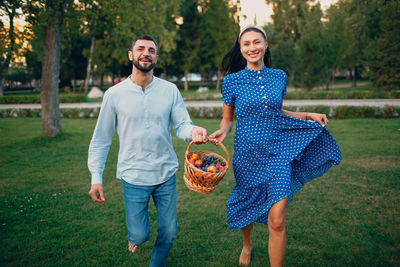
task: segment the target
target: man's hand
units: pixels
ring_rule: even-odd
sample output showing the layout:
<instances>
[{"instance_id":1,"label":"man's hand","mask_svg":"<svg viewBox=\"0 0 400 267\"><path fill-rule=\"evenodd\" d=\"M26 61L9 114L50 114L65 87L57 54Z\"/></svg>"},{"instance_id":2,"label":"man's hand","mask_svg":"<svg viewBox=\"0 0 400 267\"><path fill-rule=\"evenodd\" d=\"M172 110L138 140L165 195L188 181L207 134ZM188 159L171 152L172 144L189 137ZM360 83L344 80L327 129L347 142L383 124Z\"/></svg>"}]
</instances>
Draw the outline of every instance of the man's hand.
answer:
<instances>
[{"instance_id":1,"label":"man's hand","mask_svg":"<svg viewBox=\"0 0 400 267\"><path fill-rule=\"evenodd\" d=\"M196 126L195 125L192 129L191 133L192 137L192 141L196 144L200 144L205 143L208 141L207 132L208 131L204 128Z\"/></svg>"},{"instance_id":2,"label":"man's hand","mask_svg":"<svg viewBox=\"0 0 400 267\"><path fill-rule=\"evenodd\" d=\"M91 188L88 194L89 194L94 202L104 202L105 200L105 198L102 184L93 184L92 183Z\"/></svg>"}]
</instances>

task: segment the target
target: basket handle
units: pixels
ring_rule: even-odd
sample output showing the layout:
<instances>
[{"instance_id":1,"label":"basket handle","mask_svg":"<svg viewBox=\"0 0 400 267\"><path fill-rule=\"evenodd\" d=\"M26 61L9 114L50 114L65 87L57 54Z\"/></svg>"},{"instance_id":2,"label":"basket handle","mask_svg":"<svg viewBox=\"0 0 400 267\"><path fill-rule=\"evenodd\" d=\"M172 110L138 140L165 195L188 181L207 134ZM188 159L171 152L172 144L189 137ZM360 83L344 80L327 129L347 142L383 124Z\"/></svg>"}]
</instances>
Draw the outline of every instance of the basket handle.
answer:
<instances>
[{"instance_id":1,"label":"basket handle","mask_svg":"<svg viewBox=\"0 0 400 267\"><path fill-rule=\"evenodd\" d=\"M225 146L221 143L220 142L218 146L221 146L222 148L225 152L227 156L227 162L228 162L227 166L230 166L230 155L228 151ZM185 153L185 159L186 161L189 151L190 147L191 147L193 143L194 145L194 142L192 140L189 144ZM207 142L209 142L208 140Z\"/></svg>"}]
</instances>

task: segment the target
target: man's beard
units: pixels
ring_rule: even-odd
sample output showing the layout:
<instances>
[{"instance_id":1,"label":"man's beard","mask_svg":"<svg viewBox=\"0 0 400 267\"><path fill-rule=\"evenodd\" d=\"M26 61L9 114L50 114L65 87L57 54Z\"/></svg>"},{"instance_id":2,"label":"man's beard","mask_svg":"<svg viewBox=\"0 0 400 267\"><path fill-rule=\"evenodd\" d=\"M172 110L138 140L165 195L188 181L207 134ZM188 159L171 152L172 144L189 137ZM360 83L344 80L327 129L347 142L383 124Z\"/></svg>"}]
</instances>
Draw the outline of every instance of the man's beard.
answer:
<instances>
[{"instance_id":1,"label":"man's beard","mask_svg":"<svg viewBox=\"0 0 400 267\"><path fill-rule=\"evenodd\" d=\"M134 66L141 71L146 73L153 69L155 66L155 64L153 63L151 64L147 67L145 67L141 66L137 60L134 60L132 61Z\"/></svg>"}]
</instances>

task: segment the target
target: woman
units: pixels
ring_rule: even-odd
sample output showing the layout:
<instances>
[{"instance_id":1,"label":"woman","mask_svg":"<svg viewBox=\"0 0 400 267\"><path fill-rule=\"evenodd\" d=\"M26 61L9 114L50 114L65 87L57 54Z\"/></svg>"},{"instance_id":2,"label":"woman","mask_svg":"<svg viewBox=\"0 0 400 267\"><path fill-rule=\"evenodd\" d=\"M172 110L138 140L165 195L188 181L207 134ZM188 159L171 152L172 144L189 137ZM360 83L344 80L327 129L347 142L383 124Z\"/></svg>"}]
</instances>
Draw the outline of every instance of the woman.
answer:
<instances>
[{"instance_id":1,"label":"woman","mask_svg":"<svg viewBox=\"0 0 400 267\"><path fill-rule=\"evenodd\" d=\"M262 28L254 25L249 25L241 30L234 46L225 56L223 60L223 67L227 75L224 80L222 89L223 111L223 118L220 124L220 129L210 135L210 140L217 145L224 140L232 128L235 111L237 119L234 147L233 167L236 183L229 198L227 205L227 224L231 230L241 229L243 238L243 247L239 260L239 265L246 266L250 263L251 247L250 235L254 222L267 224L269 229L268 253L271 266L282 266L286 247L285 216L285 209L295 193L301 189L304 184L314 178L322 175L334 164L339 164L341 157L340 149L333 138L325 128L328 121L326 115L315 113L292 112L282 109L282 101L286 92L286 74L282 70L270 69L270 56L266 34Z\"/></svg>"}]
</instances>

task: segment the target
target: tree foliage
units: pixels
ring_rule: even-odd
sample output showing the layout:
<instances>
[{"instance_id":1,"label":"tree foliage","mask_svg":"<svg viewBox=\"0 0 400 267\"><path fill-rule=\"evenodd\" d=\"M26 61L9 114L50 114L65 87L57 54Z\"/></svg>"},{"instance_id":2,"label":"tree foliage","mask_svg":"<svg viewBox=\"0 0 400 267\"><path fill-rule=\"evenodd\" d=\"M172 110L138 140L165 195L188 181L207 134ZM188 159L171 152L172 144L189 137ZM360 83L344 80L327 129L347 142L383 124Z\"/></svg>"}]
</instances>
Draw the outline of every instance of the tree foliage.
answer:
<instances>
[{"instance_id":1,"label":"tree foliage","mask_svg":"<svg viewBox=\"0 0 400 267\"><path fill-rule=\"evenodd\" d=\"M197 0L182 0L179 10L179 14L183 19L183 24L179 28L176 52L176 62L181 68L184 73L185 77L185 81L184 90L187 91L188 89L188 75L190 71L194 72L199 70L198 66L200 62L198 57L200 48L201 40L201 18L200 13L198 7L199 5Z\"/></svg>"},{"instance_id":2,"label":"tree foliage","mask_svg":"<svg viewBox=\"0 0 400 267\"><path fill-rule=\"evenodd\" d=\"M272 55L272 61L273 67L284 69L295 85L307 88L311 88L321 84L325 81L327 89L332 81L335 73L339 70L344 73L349 73L355 87L358 76L362 75L373 80L376 87L392 88L398 86L398 65L394 62L399 62L399 53L398 46L392 44L398 44L398 16L399 12L398 1L372 0L341 0L330 6L323 16L318 3L314 1L300 0L279 0L275 1L265 0L272 4L274 13L273 17L274 23L265 27L269 36ZM388 10L389 5L391 9L391 14Z\"/></svg>"},{"instance_id":3,"label":"tree foliage","mask_svg":"<svg viewBox=\"0 0 400 267\"><path fill-rule=\"evenodd\" d=\"M203 7L204 15L202 31L202 40L203 54L207 59L209 67L217 71L217 90L220 90L220 83L222 75L221 70L221 63L224 56L233 44L239 31L239 27L234 16L237 12L237 5L233 4L230 8L228 2L223 0L211 0L204 2Z\"/></svg>"},{"instance_id":4,"label":"tree foliage","mask_svg":"<svg viewBox=\"0 0 400 267\"><path fill-rule=\"evenodd\" d=\"M385 2L381 26L381 30L378 34L378 36L369 46L367 55L368 59L367 64L369 68L369 75L375 87L388 90L400 87L400 6L399 1L391 0Z\"/></svg>"},{"instance_id":5,"label":"tree foliage","mask_svg":"<svg viewBox=\"0 0 400 267\"><path fill-rule=\"evenodd\" d=\"M21 51L22 47L25 37L26 33L19 31L14 25L14 20L22 16L22 10L21 10L23 2L22 0L4 0L0 2L0 16L3 18L7 18L8 22L8 28L2 20L0 20L0 39L2 40L0 43L0 51L1 55L0 60L0 95L3 95L3 90L5 86L5 80L9 69L11 64L16 62L13 61Z\"/></svg>"},{"instance_id":6,"label":"tree foliage","mask_svg":"<svg viewBox=\"0 0 400 267\"><path fill-rule=\"evenodd\" d=\"M302 13L307 16L298 19L297 34L298 38L295 45L295 64L293 68L294 72L294 81L296 86L311 89L316 86L322 84L326 76L327 71L325 42L323 32L323 28L321 20L322 16L322 12L319 3L313 6L304 6Z\"/></svg>"}]
</instances>

